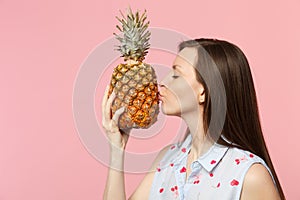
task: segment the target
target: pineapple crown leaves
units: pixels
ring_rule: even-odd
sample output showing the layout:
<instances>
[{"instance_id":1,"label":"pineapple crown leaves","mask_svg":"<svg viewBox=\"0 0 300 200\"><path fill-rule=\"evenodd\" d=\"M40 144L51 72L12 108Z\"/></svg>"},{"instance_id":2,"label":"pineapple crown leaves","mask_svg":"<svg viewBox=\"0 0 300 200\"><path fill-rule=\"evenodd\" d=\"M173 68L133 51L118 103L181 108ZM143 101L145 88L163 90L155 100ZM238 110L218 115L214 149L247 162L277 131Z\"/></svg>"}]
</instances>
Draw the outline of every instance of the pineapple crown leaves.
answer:
<instances>
[{"instance_id":1,"label":"pineapple crown leaves","mask_svg":"<svg viewBox=\"0 0 300 200\"><path fill-rule=\"evenodd\" d=\"M121 44L119 45L117 50L121 52L122 57L137 60L143 60L145 56L148 52L150 46L149 41L151 33L147 29L150 22L145 22L147 18L146 13L146 9L142 15L140 15L138 10L135 15L129 7L129 11L125 18L124 14L120 11L122 18L116 17L122 26L116 25L117 29L122 33L121 36L114 33L116 39L120 41Z\"/></svg>"}]
</instances>

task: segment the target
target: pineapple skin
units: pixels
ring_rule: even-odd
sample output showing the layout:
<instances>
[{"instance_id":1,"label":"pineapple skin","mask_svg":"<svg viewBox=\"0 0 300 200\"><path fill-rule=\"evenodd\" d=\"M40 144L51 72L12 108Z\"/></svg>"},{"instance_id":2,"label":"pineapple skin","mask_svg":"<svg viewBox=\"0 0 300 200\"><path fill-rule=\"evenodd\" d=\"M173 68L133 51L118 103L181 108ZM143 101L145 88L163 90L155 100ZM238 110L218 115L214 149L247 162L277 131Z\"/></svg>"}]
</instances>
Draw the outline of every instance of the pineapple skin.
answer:
<instances>
[{"instance_id":1,"label":"pineapple skin","mask_svg":"<svg viewBox=\"0 0 300 200\"><path fill-rule=\"evenodd\" d=\"M133 128L140 129L147 129L157 121L157 117L159 113L159 106L158 91L156 75L154 70L152 66L148 64L138 61L133 62L128 62L125 64L120 64L116 67L114 69L110 83L109 97L113 91L116 95L111 107L112 117L118 109L122 107L126 107L124 113L120 116L118 124L120 129L129 129Z\"/></svg>"}]
</instances>

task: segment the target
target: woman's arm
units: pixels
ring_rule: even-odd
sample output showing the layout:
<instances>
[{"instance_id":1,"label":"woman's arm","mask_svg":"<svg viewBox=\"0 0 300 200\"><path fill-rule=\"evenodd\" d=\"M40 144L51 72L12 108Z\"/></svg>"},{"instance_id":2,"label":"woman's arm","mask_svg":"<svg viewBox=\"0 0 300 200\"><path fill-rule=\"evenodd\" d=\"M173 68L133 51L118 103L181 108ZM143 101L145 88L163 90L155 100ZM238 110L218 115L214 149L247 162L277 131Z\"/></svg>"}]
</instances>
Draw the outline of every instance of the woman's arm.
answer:
<instances>
[{"instance_id":1,"label":"woman's arm","mask_svg":"<svg viewBox=\"0 0 300 200\"><path fill-rule=\"evenodd\" d=\"M267 169L261 164L255 164L250 167L250 168L245 177L241 194L241 200L280 200L280 197L272 180L272 178Z\"/></svg>"},{"instance_id":2,"label":"woman's arm","mask_svg":"<svg viewBox=\"0 0 300 200\"><path fill-rule=\"evenodd\" d=\"M149 171L136 189L130 197L129 200L135 200L148 199L150 192L152 184L156 169L160 161L164 156L166 152L170 147L172 145L168 145L160 151L149 170Z\"/></svg>"},{"instance_id":3,"label":"woman's arm","mask_svg":"<svg viewBox=\"0 0 300 200\"><path fill-rule=\"evenodd\" d=\"M108 91L109 87L107 87L103 98L102 105L102 125L104 129L109 140L110 146L110 166L107 178L106 185L103 196L103 200L126 200L124 177L123 166L124 168L124 155L125 149L128 139L130 130L126 130L126 132L120 130L117 123L121 114L124 112L124 108L119 109L115 113L111 118L111 105L115 97L114 91L108 98Z\"/></svg>"},{"instance_id":4,"label":"woman's arm","mask_svg":"<svg viewBox=\"0 0 300 200\"><path fill-rule=\"evenodd\" d=\"M110 199L119 200L126 200L125 185L123 168L124 170L124 151L122 151L115 149L116 150L111 149L110 160L110 166L106 182L106 186L104 191L103 198L105 200L112 200Z\"/></svg>"},{"instance_id":5,"label":"woman's arm","mask_svg":"<svg viewBox=\"0 0 300 200\"><path fill-rule=\"evenodd\" d=\"M103 197L104 200L108 200L112 199L117 200L125 200L126 198L125 188L124 175L123 171L116 170L113 168L123 169L124 165L124 151L119 151L115 150L111 150L111 166L109 170L107 179L106 186ZM134 200L147 199L149 196L156 168L159 162L163 157L168 149L169 149L171 145L168 145L160 151L149 170L149 171L136 189L133 193L129 198L129 200Z\"/></svg>"},{"instance_id":6,"label":"woman's arm","mask_svg":"<svg viewBox=\"0 0 300 200\"><path fill-rule=\"evenodd\" d=\"M105 200L126 200L125 185L123 168L124 170L124 158L125 150L129 135L130 130L126 133L120 131L116 123L121 115L124 111L124 109L120 109L116 111L113 117L111 119L111 105L115 96L113 92L109 98L108 95L108 88L107 86L102 103L102 125L106 133L110 143L110 166L106 182L106 186L104 191L103 198ZM134 200L147 199L149 195L157 165L170 147L170 144L160 151L158 155L155 159L147 174L142 181L135 191L129 199Z\"/></svg>"}]
</instances>

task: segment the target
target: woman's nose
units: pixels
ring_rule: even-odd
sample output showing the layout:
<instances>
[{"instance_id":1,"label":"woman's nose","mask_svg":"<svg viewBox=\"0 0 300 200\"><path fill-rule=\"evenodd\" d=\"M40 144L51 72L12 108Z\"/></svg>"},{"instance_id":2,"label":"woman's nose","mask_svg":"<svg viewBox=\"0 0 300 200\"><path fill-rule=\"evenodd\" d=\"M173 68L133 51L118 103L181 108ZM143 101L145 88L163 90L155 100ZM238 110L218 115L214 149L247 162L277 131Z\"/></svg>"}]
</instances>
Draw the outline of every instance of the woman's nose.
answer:
<instances>
[{"instance_id":1,"label":"woman's nose","mask_svg":"<svg viewBox=\"0 0 300 200\"><path fill-rule=\"evenodd\" d=\"M163 80L162 79L160 83L158 83L158 88L160 92L160 95L163 95L164 93L165 88L166 90L166 76Z\"/></svg>"},{"instance_id":2,"label":"woman's nose","mask_svg":"<svg viewBox=\"0 0 300 200\"><path fill-rule=\"evenodd\" d=\"M165 92L165 91L168 87L170 83L172 74L172 71L171 71L159 82L158 86L159 86L160 93L163 95Z\"/></svg>"},{"instance_id":3,"label":"woman's nose","mask_svg":"<svg viewBox=\"0 0 300 200\"><path fill-rule=\"evenodd\" d=\"M164 87L165 84L162 79L158 84L159 87Z\"/></svg>"},{"instance_id":4,"label":"woman's nose","mask_svg":"<svg viewBox=\"0 0 300 200\"><path fill-rule=\"evenodd\" d=\"M164 79L162 79L158 84L159 88L165 87L164 86Z\"/></svg>"},{"instance_id":5,"label":"woman's nose","mask_svg":"<svg viewBox=\"0 0 300 200\"><path fill-rule=\"evenodd\" d=\"M166 87L167 84L168 86L168 82L170 75L171 77L171 72L169 73L160 81L159 86L162 87Z\"/></svg>"},{"instance_id":6,"label":"woman's nose","mask_svg":"<svg viewBox=\"0 0 300 200\"><path fill-rule=\"evenodd\" d=\"M166 77L158 83L158 85L160 88L161 89L166 87L167 83L166 78L168 77Z\"/></svg>"},{"instance_id":7,"label":"woman's nose","mask_svg":"<svg viewBox=\"0 0 300 200\"><path fill-rule=\"evenodd\" d=\"M159 83L158 86L158 90L160 91L164 90L164 86L165 87L162 83Z\"/></svg>"}]
</instances>

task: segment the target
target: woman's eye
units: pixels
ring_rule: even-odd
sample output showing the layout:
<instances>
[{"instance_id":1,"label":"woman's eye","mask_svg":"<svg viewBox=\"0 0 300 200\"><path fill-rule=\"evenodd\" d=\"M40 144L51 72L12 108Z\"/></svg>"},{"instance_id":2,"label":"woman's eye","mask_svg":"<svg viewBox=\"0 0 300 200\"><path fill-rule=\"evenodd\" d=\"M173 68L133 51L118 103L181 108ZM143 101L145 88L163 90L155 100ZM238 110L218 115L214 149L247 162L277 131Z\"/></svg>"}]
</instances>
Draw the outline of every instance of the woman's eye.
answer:
<instances>
[{"instance_id":1,"label":"woman's eye","mask_svg":"<svg viewBox=\"0 0 300 200\"><path fill-rule=\"evenodd\" d=\"M176 79L177 78L180 76L173 75L172 78Z\"/></svg>"}]
</instances>

